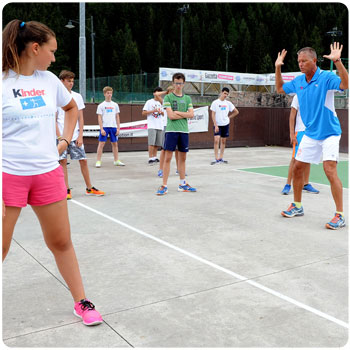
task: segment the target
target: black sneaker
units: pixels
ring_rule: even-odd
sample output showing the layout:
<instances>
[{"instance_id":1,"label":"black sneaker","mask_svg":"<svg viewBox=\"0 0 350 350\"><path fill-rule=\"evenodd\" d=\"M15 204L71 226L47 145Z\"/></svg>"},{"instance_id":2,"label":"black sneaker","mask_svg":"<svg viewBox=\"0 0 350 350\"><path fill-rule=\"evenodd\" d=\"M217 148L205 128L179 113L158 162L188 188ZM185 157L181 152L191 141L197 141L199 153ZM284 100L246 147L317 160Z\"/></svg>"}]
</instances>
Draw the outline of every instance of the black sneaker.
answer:
<instances>
[{"instance_id":1,"label":"black sneaker","mask_svg":"<svg viewBox=\"0 0 350 350\"><path fill-rule=\"evenodd\" d=\"M156 163L155 160L149 160L148 163L150 165L154 165Z\"/></svg>"}]
</instances>

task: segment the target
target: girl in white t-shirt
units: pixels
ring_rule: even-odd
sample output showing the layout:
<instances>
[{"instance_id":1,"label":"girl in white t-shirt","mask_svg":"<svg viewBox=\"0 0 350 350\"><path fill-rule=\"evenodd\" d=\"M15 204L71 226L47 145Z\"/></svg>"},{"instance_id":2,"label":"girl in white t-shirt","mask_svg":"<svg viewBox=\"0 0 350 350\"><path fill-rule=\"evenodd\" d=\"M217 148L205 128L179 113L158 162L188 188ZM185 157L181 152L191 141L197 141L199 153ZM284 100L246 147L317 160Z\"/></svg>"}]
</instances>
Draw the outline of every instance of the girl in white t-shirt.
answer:
<instances>
[{"instance_id":1,"label":"girl in white t-shirt","mask_svg":"<svg viewBox=\"0 0 350 350\"><path fill-rule=\"evenodd\" d=\"M58 162L58 157L70 143L77 120L77 107L67 90L55 75L46 70L54 60L57 44L54 32L43 24L33 21L26 23L15 19L8 23L3 31L2 49L3 53L2 66L3 71L2 90L3 146L3 193L3 261L9 250L15 226L23 206L31 205L40 222L47 245L54 255L58 268L67 284L75 301L74 314L83 319L84 324L89 325L102 323L102 318L90 301L86 299L78 264L71 238L66 196L66 189L63 172ZM58 106L65 110L65 119L63 135L56 148L55 112Z\"/></svg>"}]
</instances>

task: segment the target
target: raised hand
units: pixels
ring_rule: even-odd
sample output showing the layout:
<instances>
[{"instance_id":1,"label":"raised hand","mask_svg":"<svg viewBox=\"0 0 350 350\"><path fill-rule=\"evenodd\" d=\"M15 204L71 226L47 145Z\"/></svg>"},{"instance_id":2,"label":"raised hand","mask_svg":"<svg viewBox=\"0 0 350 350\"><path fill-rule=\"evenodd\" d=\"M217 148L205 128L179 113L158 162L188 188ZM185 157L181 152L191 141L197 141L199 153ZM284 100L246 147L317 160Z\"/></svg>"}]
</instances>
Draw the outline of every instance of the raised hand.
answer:
<instances>
[{"instance_id":1,"label":"raised hand","mask_svg":"<svg viewBox=\"0 0 350 350\"><path fill-rule=\"evenodd\" d=\"M340 59L342 50L343 49L343 45L340 45L339 42L334 42L334 43L330 45L330 47L331 53L328 55L323 55L323 57L333 61Z\"/></svg>"},{"instance_id":2,"label":"raised hand","mask_svg":"<svg viewBox=\"0 0 350 350\"><path fill-rule=\"evenodd\" d=\"M280 66L284 64L284 62L283 62L285 57L287 53L287 52L284 48L281 53L280 51L278 54L278 56L275 62L275 67Z\"/></svg>"}]
</instances>

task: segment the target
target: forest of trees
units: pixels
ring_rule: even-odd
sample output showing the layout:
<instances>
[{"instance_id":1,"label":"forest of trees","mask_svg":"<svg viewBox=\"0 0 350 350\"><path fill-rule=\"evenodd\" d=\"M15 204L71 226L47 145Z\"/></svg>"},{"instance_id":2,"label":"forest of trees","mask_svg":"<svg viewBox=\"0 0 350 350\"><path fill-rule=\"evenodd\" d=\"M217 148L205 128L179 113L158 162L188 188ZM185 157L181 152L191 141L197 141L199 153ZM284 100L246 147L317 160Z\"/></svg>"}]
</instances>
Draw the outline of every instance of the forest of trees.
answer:
<instances>
[{"instance_id":1,"label":"forest of trees","mask_svg":"<svg viewBox=\"0 0 350 350\"><path fill-rule=\"evenodd\" d=\"M279 51L285 47L288 52L283 71L298 71L296 56L298 49L305 46L313 46L319 54L319 65L325 69L329 69L329 61L322 61L322 54L329 54L329 46L333 38L326 33L336 27L344 34L334 39L345 43L342 57L348 58L348 11L346 5L339 3L189 3L189 12L183 15L183 69L225 70L226 62L226 52L223 47L224 42L232 46L228 58L228 71L235 72L262 73L270 73L274 71L274 62ZM177 10L185 3L102 3L86 3L86 26L90 27L89 17L93 16L95 39L95 63L96 77L110 76L124 74L157 73L159 67L179 67L180 59L180 16ZM49 69L57 74L62 68L79 72L79 26L69 30L65 26L69 19L79 20L79 3L9 3L3 9L3 27L14 18L26 21L35 20L47 24L57 34L58 48L55 62ZM87 77L90 77L91 55L90 32L86 29L87 63Z\"/></svg>"}]
</instances>

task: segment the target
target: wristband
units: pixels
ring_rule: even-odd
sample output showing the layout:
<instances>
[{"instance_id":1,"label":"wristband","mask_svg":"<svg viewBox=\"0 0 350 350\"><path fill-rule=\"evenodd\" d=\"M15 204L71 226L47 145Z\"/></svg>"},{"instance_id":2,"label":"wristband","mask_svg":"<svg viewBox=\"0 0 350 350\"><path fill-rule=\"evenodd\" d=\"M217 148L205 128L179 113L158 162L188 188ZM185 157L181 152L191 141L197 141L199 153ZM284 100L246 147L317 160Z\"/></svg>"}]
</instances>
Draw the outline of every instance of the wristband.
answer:
<instances>
[{"instance_id":1,"label":"wristband","mask_svg":"<svg viewBox=\"0 0 350 350\"><path fill-rule=\"evenodd\" d=\"M69 142L64 138L61 137L59 140L59 143L61 141L65 141L67 144L67 148L69 146Z\"/></svg>"},{"instance_id":2,"label":"wristband","mask_svg":"<svg viewBox=\"0 0 350 350\"><path fill-rule=\"evenodd\" d=\"M339 58L333 61L334 63L337 62L341 61L341 58Z\"/></svg>"}]
</instances>

